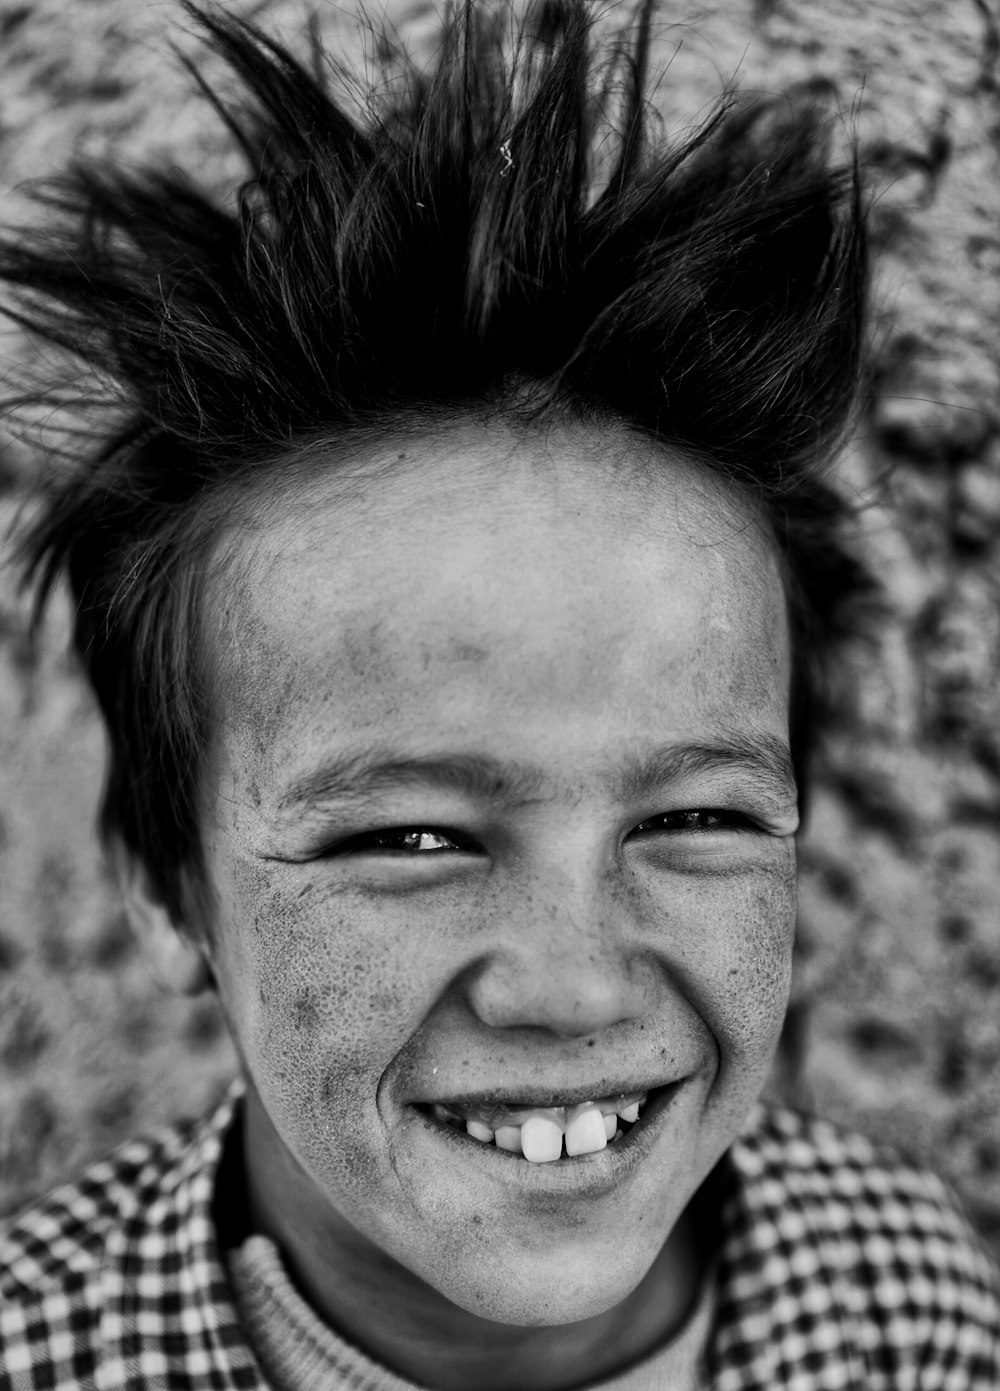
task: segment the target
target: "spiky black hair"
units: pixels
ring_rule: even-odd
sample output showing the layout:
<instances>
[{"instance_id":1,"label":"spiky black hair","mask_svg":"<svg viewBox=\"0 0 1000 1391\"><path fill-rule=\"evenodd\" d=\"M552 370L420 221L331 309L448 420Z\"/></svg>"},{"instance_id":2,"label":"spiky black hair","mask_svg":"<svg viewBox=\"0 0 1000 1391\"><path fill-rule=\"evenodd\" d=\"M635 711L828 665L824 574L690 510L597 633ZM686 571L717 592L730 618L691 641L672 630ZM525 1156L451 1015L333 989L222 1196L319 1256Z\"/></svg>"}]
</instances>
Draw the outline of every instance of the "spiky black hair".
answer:
<instances>
[{"instance_id":1,"label":"spiky black hair","mask_svg":"<svg viewBox=\"0 0 1000 1391\"><path fill-rule=\"evenodd\" d=\"M209 718L197 650L203 562L226 517L226 499L265 469L273 472L309 439L464 413L568 411L584 419L612 418L736 478L761 499L785 562L794 639L793 753L801 776L815 721L821 668L865 579L842 539L843 508L819 467L840 439L856 397L865 305L865 253L856 169L832 167L824 118L808 104L723 98L708 122L678 144L648 139L644 114L651 0L626 36L596 44L586 0L543 0L510 43L510 11L487 0L466 0L447 14L437 61L425 72L400 59L401 80L371 91L367 118L349 116L323 79L253 25L213 9L184 8L242 81L246 101L236 109L191 70L243 151L250 176L229 208L173 169L133 172L92 162L38 188L42 228L8 237L0 249L0 276L14 291L10 312L90 369L95 390L82 407L98 445L64 453L23 541L24 569L42 604L63 575L75 599L75 645L97 696L111 742L101 829L141 861L178 921L186 916L185 884L200 869L198 783ZM53 382L32 399L59 401Z\"/></svg>"}]
</instances>

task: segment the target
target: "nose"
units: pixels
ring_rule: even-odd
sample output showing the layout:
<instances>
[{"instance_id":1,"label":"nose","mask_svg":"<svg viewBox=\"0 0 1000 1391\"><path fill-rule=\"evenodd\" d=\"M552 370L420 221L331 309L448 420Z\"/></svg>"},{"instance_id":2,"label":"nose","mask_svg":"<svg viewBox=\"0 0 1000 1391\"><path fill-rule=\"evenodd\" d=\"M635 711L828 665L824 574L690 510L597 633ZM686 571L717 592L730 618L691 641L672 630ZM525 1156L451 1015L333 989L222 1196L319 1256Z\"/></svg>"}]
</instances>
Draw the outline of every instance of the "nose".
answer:
<instances>
[{"instance_id":1,"label":"nose","mask_svg":"<svg viewBox=\"0 0 1000 1391\"><path fill-rule=\"evenodd\" d=\"M493 949L479 963L467 988L471 1009L485 1025L497 1029L535 1028L566 1038L592 1035L644 1014L650 1006L651 965L636 939L627 910L601 885L593 884L575 891L564 882L556 891L546 895L527 893L519 911L512 912L509 902L504 923L493 932Z\"/></svg>"}]
</instances>

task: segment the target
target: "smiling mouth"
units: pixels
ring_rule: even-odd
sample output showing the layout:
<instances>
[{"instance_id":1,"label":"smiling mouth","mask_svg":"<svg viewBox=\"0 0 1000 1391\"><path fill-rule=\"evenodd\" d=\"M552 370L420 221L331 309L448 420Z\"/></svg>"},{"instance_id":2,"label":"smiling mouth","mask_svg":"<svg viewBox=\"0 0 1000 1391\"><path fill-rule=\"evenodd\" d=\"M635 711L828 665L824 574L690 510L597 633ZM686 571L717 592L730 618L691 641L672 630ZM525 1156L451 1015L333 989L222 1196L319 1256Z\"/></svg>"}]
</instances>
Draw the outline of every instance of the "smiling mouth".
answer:
<instances>
[{"instance_id":1,"label":"smiling mouth","mask_svg":"<svg viewBox=\"0 0 1000 1391\"><path fill-rule=\"evenodd\" d=\"M621 1142L642 1119L649 1105L668 1088L661 1087L571 1104L552 1106L519 1106L515 1103L492 1105L434 1103L418 1108L438 1124L460 1133L485 1146L491 1146L534 1164L550 1163L596 1153Z\"/></svg>"}]
</instances>

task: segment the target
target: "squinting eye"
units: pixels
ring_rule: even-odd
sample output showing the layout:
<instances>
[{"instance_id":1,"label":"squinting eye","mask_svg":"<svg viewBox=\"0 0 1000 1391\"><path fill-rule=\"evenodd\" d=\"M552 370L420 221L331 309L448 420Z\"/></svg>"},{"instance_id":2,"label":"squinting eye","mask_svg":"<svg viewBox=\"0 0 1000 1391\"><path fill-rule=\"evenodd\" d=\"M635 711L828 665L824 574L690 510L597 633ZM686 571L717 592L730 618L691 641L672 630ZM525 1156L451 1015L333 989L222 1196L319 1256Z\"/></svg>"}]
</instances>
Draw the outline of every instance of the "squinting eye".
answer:
<instances>
[{"instance_id":1,"label":"squinting eye","mask_svg":"<svg viewBox=\"0 0 1000 1391\"><path fill-rule=\"evenodd\" d=\"M712 809L683 809L662 814L645 821L634 828L632 834L639 834L661 832L696 832L717 830L746 828L748 824L747 819L735 813Z\"/></svg>"},{"instance_id":2,"label":"squinting eye","mask_svg":"<svg viewBox=\"0 0 1000 1391\"><path fill-rule=\"evenodd\" d=\"M392 828L386 830L370 832L353 837L339 847L340 852L355 853L393 853L419 855L469 850L469 846L463 839L442 831L419 828Z\"/></svg>"}]
</instances>

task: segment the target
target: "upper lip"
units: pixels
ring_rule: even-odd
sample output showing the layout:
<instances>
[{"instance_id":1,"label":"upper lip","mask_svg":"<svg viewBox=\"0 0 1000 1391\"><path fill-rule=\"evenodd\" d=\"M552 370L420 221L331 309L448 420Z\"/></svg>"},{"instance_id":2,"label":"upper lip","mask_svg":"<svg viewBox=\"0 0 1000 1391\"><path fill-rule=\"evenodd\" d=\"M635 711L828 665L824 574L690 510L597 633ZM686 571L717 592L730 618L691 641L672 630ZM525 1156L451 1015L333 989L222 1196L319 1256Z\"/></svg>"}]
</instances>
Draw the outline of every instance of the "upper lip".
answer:
<instances>
[{"instance_id":1,"label":"upper lip","mask_svg":"<svg viewBox=\"0 0 1000 1391\"><path fill-rule=\"evenodd\" d=\"M507 1085L445 1094L421 1099L413 1104L433 1105L437 1104L455 1107L506 1107L511 1109L548 1108L577 1105L582 1103L658 1090L679 1079L659 1079L653 1080L602 1080L588 1086L568 1085L564 1088L531 1086L521 1087Z\"/></svg>"}]
</instances>

